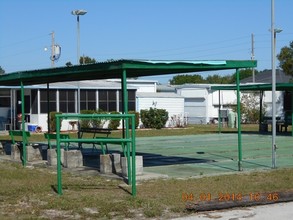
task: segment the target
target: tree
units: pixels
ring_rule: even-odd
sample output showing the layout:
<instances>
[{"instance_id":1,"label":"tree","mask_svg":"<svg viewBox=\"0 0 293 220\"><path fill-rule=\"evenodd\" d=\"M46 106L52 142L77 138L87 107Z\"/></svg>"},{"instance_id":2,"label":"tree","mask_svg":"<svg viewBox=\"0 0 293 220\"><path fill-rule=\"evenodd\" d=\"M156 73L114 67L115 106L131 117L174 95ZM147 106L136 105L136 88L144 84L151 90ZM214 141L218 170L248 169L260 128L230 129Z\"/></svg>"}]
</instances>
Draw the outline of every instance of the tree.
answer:
<instances>
[{"instance_id":1,"label":"tree","mask_svg":"<svg viewBox=\"0 0 293 220\"><path fill-rule=\"evenodd\" d=\"M68 67L73 66L73 64L69 61L68 63L67 61L65 65Z\"/></svg>"},{"instance_id":2,"label":"tree","mask_svg":"<svg viewBox=\"0 0 293 220\"><path fill-rule=\"evenodd\" d=\"M206 83L213 84L227 84L231 83L232 80L231 75L225 76L223 76L223 77L217 74L213 74L215 75L211 75L207 76L206 81Z\"/></svg>"},{"instance_id":3,"label":"tree","mask_svg":"<svg viewBox=\"0 0 293 220\"><path fill-rule=\"evenodd\" d=\"M170 80L170 84L173 85L181 85L187 83L205 83L205 81L202 76L197 74L191 75L186 74L184 75L177 75L175 76Z\"/></svg>"},{"instance_id":4,"label":"tree","mask_svg":"<svg viewBox=\"0 0 293 220\"><path fill-rule=\"evenodd\" d=\"M79 63L82 64L92 64L96 63L96 60L93 58L91 58L87 56L82 56L81 58L80 56Z\"/></svg>"},{"instance_id":5,"label":"tree","mask_svg":"<svg viewBox=\"0 0 293 220\"><path fill-rule=\"evenodd\" d=\"M286 46L282 48L280 53L277 56L278 59L280 63L280 65L279 65L285 73L289 75L293 75L293 41L291 41L289 46L290 47Z\"/></svg>"},{"instance_id":6,"label":"tree","mask_svg":"<svg viewBox=\"0 0 293 220\"><path fill-rule=\"evenodd\" d=\"M1 68L3 67L0 66L0 75L1 75L5 74L5 70Z\"/></svg>"},{"instance_id":7,"label":"tree","mask_svg":"<svg viewBox=\"0 0 293 220\"><path fill-rule=\"evenodd\" d=\"M239 70L239 79L241 80L252 76L252 69L243 69ZM231 82L229 83L236 83L236 71L231 77ZM256 69L255 71L255 75L259 73Z\"/></svg>"},{"instance_id":8,"label":"tree","mask_svg":"<svg viewBox=\"0 0 293 220\"><path fill-rule=\"evenodd\" d=\"M258 92L252 92L248 93L243 93L241 97L240 104L240 110L241 114L242 122L247 123L256 123L259 121L260 109L260 95L262 95ZM264 104L262 114L265 115L266 110L266 106ZM237 106L233 106L231 107L235 113L236 111L237 113Z\"/></svg>"}]
</instances>

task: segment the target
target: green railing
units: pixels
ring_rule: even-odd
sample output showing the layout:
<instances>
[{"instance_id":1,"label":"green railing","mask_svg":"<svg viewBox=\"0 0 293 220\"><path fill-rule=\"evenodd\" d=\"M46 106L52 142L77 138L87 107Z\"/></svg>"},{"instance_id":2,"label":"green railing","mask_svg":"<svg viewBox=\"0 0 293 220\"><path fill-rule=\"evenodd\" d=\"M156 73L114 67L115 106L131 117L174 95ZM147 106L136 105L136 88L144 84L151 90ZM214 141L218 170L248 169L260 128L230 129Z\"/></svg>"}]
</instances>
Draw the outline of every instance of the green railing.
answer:
<instances>
[{"instance_id":1,"label":"green railing","mask_svg":"<svg viewBox=\"0 0 293 220\"><path fill-rule=\"evenodd\" d=\"M62 195L62 182L61 159L61 149L60 145L63 141L63 143L72 143L74 142L79 143L84 142L82 143L88 142L90 143L95 142L99 143L115 142L123 144L126 146L126 151L128 170L128 184L132 186L132 195L136 197L136 157L135 159L136 154L135 131L135 115L133 114L72 114L56 114L56 131L57 153L57 178L58 188L57 190L59 195ZM79 120L86 119L86 120L93 119L103 119L108 120L115 119L119 119L124 121L124 128L122 133L122 137L118 138L109 138L95 139L91 138L73 139L65 139L61 138L60 131L61 126L59 121L62 119L75 119ZM129 130L129 124L131 120L131 127ZM130 152L131 154L131 161L130 158Z\"/></svg>"}]
</instances>

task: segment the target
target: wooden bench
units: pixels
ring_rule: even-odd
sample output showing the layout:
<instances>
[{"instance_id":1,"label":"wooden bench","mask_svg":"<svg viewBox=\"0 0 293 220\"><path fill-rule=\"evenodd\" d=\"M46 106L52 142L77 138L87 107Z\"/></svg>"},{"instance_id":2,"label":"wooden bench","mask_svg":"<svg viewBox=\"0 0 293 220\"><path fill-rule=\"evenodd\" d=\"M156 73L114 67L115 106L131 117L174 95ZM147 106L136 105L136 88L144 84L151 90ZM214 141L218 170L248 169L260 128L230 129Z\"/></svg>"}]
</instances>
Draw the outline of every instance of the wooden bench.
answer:
<instances>
[{"instance_id":1,"label":"wooden bench","mask_svg":"<svg viewBox=\"0 0 293 220\"><path fill-rule=\"evenodd\" d=\"M117 140L117 138L109 138L109 136L106 140L99 137L96 137L96 142L94 143L98 143L101 147L102 152L104 155L107 151L108 153L108 148L107 144L121 145L122 149L123 152L125 157L126 157L127 153L126 144L130 141L125 139L123 140ZM106 147L106 152L105 150ZM105 149L104 147L105 145Z\"/></svg>"},{"instance_id":2,"label":"wooden bench","mask_svg":"<svg viewBox=\"0 0 293 220\"><path fill-rule=\"evenodd\" d=\"M79 127L78 132L78 138L81 139L82 139L85 133L89 133L92 134L92 139L105 138L105 137L108 138L111 133L112 129L104 128L87 128ZM96 149L95 145L97 142L96 141L92 142L93 145L93 149ZM82 144L80 141L79 146L79 148L82 149ZM107 152L108 152L107 144L105 144ZM104 149L102 145L101 147L103 152L104 152ZM96 137L98 136L96 135L104 135L102 136Z\"/></svg>"},{"instance_id":3,"label":"wooden bench","mask_svg":"<svg viewBox=\"0 0 293 220\"><path fill-rule=\"evenodd\" d=\"M46 140L47 138L48 142L49 149L53 149L52 148L51 140L56 140L57 138L57 134L51 133L44 133L44 136ZM60 138L63 139L70 139L70 138L69 134L60 134ZM71 142L66 142L65 147L66 150L68 150L70 143Z\"/></svg>"},{"instance_id":4,"label":"wooden bench","mask_svg":"<svg viewBox=\"0 0 293 220\"><path fill-rule=\"evenodd\" d=\"M30 136L30 132L26 131L24 133L24 137L23 136L23 131L19 130L10 130L9 133L10 136L12 141L12 144L19 144L19 146L22 146L23 141L23 137L24 138L27 145L37 146L40 144L34 143L30 143L29 144L28 139ZM18 139L20 140L16 140L16 137L20 137Z\"/></svg>"},{"instance_id":5,"label":"wooden bench","mask_svg":"<svg viewBox=\"0 0 293 220\"><path fill-rule=\"evenodd\" d=\"M11 150L11 156L13 160L19 160L23 161L24 164L27 159L27 161L42 160L42 155L40 147L38 143L30 143L29 144L28 139L31 135L30 136L30 132L26 131L23 134L23 131L17 130L10 130L9 133L10 136L12 141ZM26 144L26 152L25 161L23 155L24 151L24 147L23 142L27 143Z\"/></svg>"},{"instance_id":6,"label":"wooden bench","mask_svg":"<svg viewBox=\"0 0 293 220\"><path fill-rule=\"evenodd\" d=\"M282 132L282 128L285 128L285 131L287 131L288 124L285 123L288 123L284 120L281 120L281 117L276 117L276 132ZM263 124L270 125L272 125L272 117L264 117L263 122Z\"/></svg>"}]
</instances>

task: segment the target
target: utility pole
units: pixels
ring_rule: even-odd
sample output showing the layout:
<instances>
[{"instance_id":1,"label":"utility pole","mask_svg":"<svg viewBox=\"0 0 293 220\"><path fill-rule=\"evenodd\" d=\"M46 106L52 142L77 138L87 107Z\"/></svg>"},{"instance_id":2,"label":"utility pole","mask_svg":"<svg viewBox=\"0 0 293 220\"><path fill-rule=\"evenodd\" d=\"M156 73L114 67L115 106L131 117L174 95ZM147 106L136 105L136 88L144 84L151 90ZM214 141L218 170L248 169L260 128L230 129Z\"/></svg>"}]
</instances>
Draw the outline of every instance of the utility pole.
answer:
<instances>
[{"instance_id":1,"label":"utility pole","mask_svg":"<svg viewBox=\"0 0 293 220\"><path fill-rule=\"evenodd\" d=\"M55 42L54 35L54 31L50 34L52 37L51 43L52 41L51 46L51 67L54 67L55 55L55 44L54 40Z\"/></svg>"},{"instance_id":2,"label":"utility pole","mask_svg":"<svg viewBox=\"0 0 293 220\"><path fill-rule=\"evenodd\" d=\"M253 62L255 57L254 56L254 35L252 32L251 37L251 59ZM255 71L253 66L252 71L252 82L255 83Z\"/></svg>"}]
</instances>

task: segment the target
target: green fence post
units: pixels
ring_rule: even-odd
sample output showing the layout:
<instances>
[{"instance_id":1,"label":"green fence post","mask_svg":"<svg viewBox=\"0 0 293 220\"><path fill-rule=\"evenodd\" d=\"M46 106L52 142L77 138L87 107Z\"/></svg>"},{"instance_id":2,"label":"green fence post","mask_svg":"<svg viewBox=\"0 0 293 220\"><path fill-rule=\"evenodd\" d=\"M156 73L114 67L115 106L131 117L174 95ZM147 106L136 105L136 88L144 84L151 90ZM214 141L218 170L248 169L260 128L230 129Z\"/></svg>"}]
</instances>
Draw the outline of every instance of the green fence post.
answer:
<instances>
[{"instance_id":1,"label":"green fence post","mask_svg":"<svg viewBox=\"0 0 293 220\"><path fill-rule=\"evenodd\" d=\"M131 129L132 147L132 196L135 197L136 195L136 149L135 132L135 115L132 115L131 119L132 125Z\"/></svg>"},{"instance_id":2,"label":"green fence post","mask_svg":"<svg viewBox=\"0 0 293 220\"><path fill-rule=\"evenodd\" d=\"M128 100L127 83L127 74L125 69L123 69L122 76L122 81L121 79L122 84L123 102L124 110L123 108L124 114L128 114ZM130 184L132 180L131 170L130 155L130 143L127 142L126 144L127 148L127 155L128 177L128 184ZM124 118L125 124L125 133L124 138L128 139L129 137L129 120L128 118ZM133 164L133 161L132 162Z\"/></svg>"},{"instance_id":3,"label":"green fence post","mask_svg":"<svg viewBox=\"0 0 293 220\"><path fill-rule=\"evenodd\" d=\"M240 82L239 73L239 69L236 69L236 74L237 92L237 106L238 128L238 170L241 171L243 170L242 165L242 147L241 130L241 118L240 101Z\"/></svg>"},{"instance_id":4,"label":"green fence post","mask_svg":"<svg viewBox=\"0 0 293 220\"><path fill-rule=\"evenodd\" d=\"M61 115L55 115L56 121L56 132L57 156L57 175L58 193L60 195L62 195L62 181L61 164L61 158L60 141L60 119Z\"/></svg>"},{"instance_id":5,"label":"green fence post","mask_svg":"<svg viewBox=\"0 0 293 220\"><path fill-rule=\"evenodd\" d=\"M27 159L26 156L27 148L26 150L27 144L27 138L25 132L25 113L24 104L25 106L24 89L23 83L21 80L21 106L22 118L21 122L22 126L22 136L23 152L22 157L23 161L22 159L23 166L26 166Z\"/></svg>"},{"instance_id":6,"label":"green fence post","mask_svg":"<svg viewBox=\"0 0 293 220\"><path fill-rule=\"evenodd\" d=\"M221 133L221 126L222 128L221 123L222 120L221 115L221 107L220 96L221 90L219 90L219 96L218 94L219 102L218 117L218 133Z\"/></svg>"}]
</instances>

